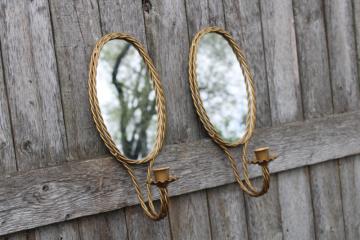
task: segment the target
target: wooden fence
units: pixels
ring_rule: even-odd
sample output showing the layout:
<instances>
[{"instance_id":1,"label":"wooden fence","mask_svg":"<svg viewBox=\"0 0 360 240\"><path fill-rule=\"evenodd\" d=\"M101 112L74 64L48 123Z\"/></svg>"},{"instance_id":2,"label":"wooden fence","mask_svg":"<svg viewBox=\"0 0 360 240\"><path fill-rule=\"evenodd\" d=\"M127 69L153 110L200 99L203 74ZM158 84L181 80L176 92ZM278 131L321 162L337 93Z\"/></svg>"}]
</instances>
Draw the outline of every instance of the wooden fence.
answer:
<instances>
[{"instance_id":1,"label":"wooden fence","mask_svg":"<svg viewBox=\"0 0 360 240\"><path fill-rule=\"evenodd\" d=\"M107 0L0 0L0 201L0 231L1 239L27 240L70 239L80 240L109 239L312 239L360 239L360 156L360 106L359 67L360 59L360 0ZM169 217L159 222L149 221L139 206L134 190L124 169L108 154L95 129L89 110L87 87L88 66L92 49L99 38L107 32L127 32L137 37L147 48L160 74L167 100L168 128L165 146L155 164L168 165L180 179L169 188L172 197ZM188 57L189 43L197 31L210 24L220 26L232 33L244 50L254 74L257 100L257 128L252 145L269 145L281 155L270 167L272 175L270 192L261 198L251 198L243 194L234 182L230 167L220 150L209 140L195 114L188 84ZM135 169L143 180L144 167ZM259 176L258 169L252 169L251 177Z\"/></svg>"}]
</instances>

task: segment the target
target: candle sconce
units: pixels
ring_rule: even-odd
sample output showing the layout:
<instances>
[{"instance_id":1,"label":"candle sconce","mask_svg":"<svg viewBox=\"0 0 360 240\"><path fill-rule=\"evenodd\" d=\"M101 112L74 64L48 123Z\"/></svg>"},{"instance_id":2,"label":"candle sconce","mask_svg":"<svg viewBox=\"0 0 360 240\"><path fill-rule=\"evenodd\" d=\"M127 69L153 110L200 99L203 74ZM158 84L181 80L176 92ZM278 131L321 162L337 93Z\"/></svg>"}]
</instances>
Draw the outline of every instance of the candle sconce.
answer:
<instances>
[{"instance_id":1,"label":"candle sconce","mask_svg":"<svg viewBox=\"0 0 360 240\"><path fill-rule=\"evenodd\" d=\"M255 197L263 195L268 191L270 182L270 174L268 166L269 162L277 158L277 156L270 154L268 147L255 149L253 160L249 161L248 156L248 146L255 127L256 117L256 103L253 79L244 55L234 39L229 33L222 29L217 27L207 27L196 34L192 41L189 56L189 82L194 105L199 118L208 134L218 146L222 149L229 160L236 180L243 191L250 195ZM255 164L260 166L262 170L263 182L261 189L257 189L250 180L248 166L250 164ZM242 151L241 158L242 162L243 180L240 174L236 162L236 161L228 149L242 145Z\"/></svg>"},{"instance_id":2,"label":"candle sconce","mask_svg":"<svg viewBox=\"0 0 360 240\"><path fill-rule=\"evenodd\" d=\"M154 220L159 220L167 216L168 212L169 199L167 185L177 179L170 176L169 168L153 168L154 162L162 147L165 134L166 120L165 98L159 77L151 59L142 45L132 36L122 33L111 33L102 37L96 44L91 57L89 76L89 95L91 110L96 127L102 139L112 155L119 161L128 172L133 183L141 206L148 217ZM147 202L143 196L139 183L131 165L148 164L146 185ZM156 185L160 193L160 208L158 212L154 207L151 186Z\"/></svg>"}]
</instances>

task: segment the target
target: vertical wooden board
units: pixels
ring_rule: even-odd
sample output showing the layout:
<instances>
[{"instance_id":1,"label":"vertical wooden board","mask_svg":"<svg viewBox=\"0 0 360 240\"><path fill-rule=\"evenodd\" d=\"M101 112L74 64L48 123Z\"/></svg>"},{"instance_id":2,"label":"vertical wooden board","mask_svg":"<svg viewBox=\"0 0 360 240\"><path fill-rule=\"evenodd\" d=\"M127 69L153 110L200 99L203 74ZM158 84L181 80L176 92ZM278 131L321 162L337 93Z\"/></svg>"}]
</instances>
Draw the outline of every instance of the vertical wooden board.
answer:
<instances>
[{"instance_id":1,"label":"vertical wooden board","mask_svg":"<svg viewBox=\"0 0 360 240\"><path fill-rule=\"evenodd\" d=\"M35 238L34 231L21 231L23 232L19 232L7 235L0 238L2 240L35 240Z\"/></svg>"},{"instance_id":2,"label":"vertical wooden board","mask_svg":"<svg viewBox=\"0 0 360 240\"><path fill-rule=\"evenodd\" d=\"M332 162L315 165L310 168L311 178L311 186L315 220L315 232L317 239L345 239L344 223L342 207L340 182L338 166L336 161L332 161Z\"/></svg>"},{"instance_id":3,"label":"vertical wooden board","mask_svg":"<svg viewBox=\"0 0 360 240\"><path fill-rule=\"evenodd\" d=\"M68 147L68 154L67 158L71 161L88 157L94 157L104 153L104 148L95 128L90 114L87 90L87 85L88 63L93 45L100 36L100 23L98 15L97 2L93 1L67 2L65 1L49 1L52 20L53 34L58 70L58 77L60 82ZM36 239L80 239L79 226L79 220L55 224L36 229Z\"/></svg>"},{"instance_id":4,"label":"vertical wooden board","mask_svg":"<svg viewBox=\"0 0 360 240\"><path fill-rule=\"evenodd\" d=\"M302 88L304 107L304 114L306 119L322 116L331 113L333 110L331 102L331 91L328 70L328 65L326 44L325 29L323 21L323 7L320 2L314 1L308 2L296 3L294 10L296 17L297 36ZM341 206L340 185L338 171L336 162L329 162L310 167L311 187L315 220L315 234L318 239L345 239L344 233L343 216ZM304 6L312 3L312 7Z\"/></svg>"},{"instance_id":5,"label":"vertical wooden board","mask_svg":"<svg viewBox=\"0 0 360 240\"><path fill-rule=\"evenodd\" d=\"M65 159L66 144L59 86L57 79L57 74L49 11L47 1L35 1L31 2L17 1L2 1L1 37L4 66L11 116L14 132L14 138L18 169L21 171L58 164L61 159Z\"/></svg>"},{"instance_id":6,"label":"vertical wooden board","mask_svg":"<svg viewBox=\"0 0 360 240\"><path fill-rule=\"evenodd\" d=\"M16 162L14 149L12 132L9 112L9 108L8 104L3 72L3 67L2 60L0 60L0 173L3 175L9 173L16 172ZM0 51L0 57L1 55L1 49Z\"/></svg>"},{"instance_id":7,"label":"vertical wooden board","mask_svg":"<svg viewBox=\"0 0 360 240\"><path fill-rule=\"evenodd\" d=\"M279 195L281 211L281 215L284 239L315 239L314 220L311 196L310 182L309 171L307 167L291 170L278 174L279 188Z\"/></svg>"},{"instance_id":8,"label":"vertical wooden board","mask_svg":"<svg viewBox=\"0 0 360 240\"><path fill-rule=\"evenodd\" d=\"M271 119L268 83L266 70L265 55L263 39L261 16L259 1L247 1L249 0L234 1L224 0L225 19L227 31L230 31L239 42L249 62L251 70L254 74L254 78L257 102L257 127L266 127L271 126ZM251 198L245 194L245 199L247 211L247 223L248 234L250 239L261 239L278 238L282 236L281 231L280 212L277 185L277 177L272 175L271 182L271 186L268 193L264 196L260 198ZM255 185L260 185L261 179L254 179ZM272 218L272 225L267 223Z\"/></svg>"},{"instance_id":9,"label":"vertical wooden board","mask_svg":"<svg viewBox=\"0 0 360 240\"><path fill-rule=\"evenodd\" d=\"M205 191L198 191L198 192L177 196L173 202L171 207L170 218L172 235L173 239L186 239L190 240L195 239L212 239L208 211L207 196Z\"/></svg>"},{"instance_id":10,"label":"vertical wooden board","mask_svg":"<svg viewBox=\"0 0 360 240\"><path fill-rule=\"evenodd\" d=\"M264 40L266 59L268 78L270 89L270 97L272 117L273 124L277 124L294 121L302 120L302 116L303 112L301 102L300 88L297 57L296 46L293 11L291 2L283 4L278 1L271 3L263 1L261 4L264 33ZM283 236L284 239L299 239L300 236L306 239L314 239L314 234L312 210L308 168L294 170L278 174L278 181L279 197ZM277 91L283 89L286 91Z\"/></svg>"},{"instance_id":11,"label":"vertical wooden board","mask_svg":"<svg viewBox=\"0 0 360 240\"><path fill-rule=\"evenodd\" d=\"M1 49L0 50L0 54L1 58L0 65L0 173L3 175L9 174L17 171L16 161L14 148L13 137L11 127L9 108L7 99L6 88L4 78L3 65ZM7 237L1 237L0 239L5 240L5 239L12 240L17 240L26 239L26 233L25 232L21 233L18 233L6 236ZM0 18L4 17L0 11Z\"/></svg>"},{"instance_id":12,"label":"vertical wooden board","mask_svg":"<svg viewBox=\"0 0 360 240\"><path fill-rule=\"evenodd\" d=\"M345 112L350 110L359 109L360 105L359 101L360 97L356 61L356 51L354 26L351 0L333 0L329 1L326 1L324 6L325 10L326 22L327 27L330 70L332 83L334 111L337 113Z\"/></svg>"},{"instance_id":13,"label":"vertical wooden board","mask_svg":"<svg viewBox=\"0 0 360 240\"><path fill-rule=\"evenodd\" d=\"M238 184L228 184L230 185L223 186L216 188L208 190L209 214L211 225L212 239L217 240L234 239L248 239L246 216L244 195Z\"/></svg>"},{"instance_id":14,"label":"vertical wooden board","mask_svg":"<svg viewBox=\"0 0 360 240\"><path fill-rule=\"evenodd\" d=\"M54 39L58 68L58 76L60 81L65 122L69 153L69 160L82 159L89 157L96 157L105 153L105 147L97 132L90 112L88 91L88 67L92 50L96 42L101 36L101 32L99 15L99 11L96 0L66 1L56 0L51 2L49 0L53 27Z\"/></svg>"},{"instance_id":15,"label":"vertical wooden board","mask_svg":"<svg viewBox=\"0 0 360 240\"><path fill-rule=\"evenodd\" d=\"M80 239L80 237L78 229L78 220L74 220L74 221L59 223L41 227L36 229L35 233L36 239L53 240L63 239L70 240L76 240Z\"/></svg>"},{"instance_id":16,"label":"vertical wooden board","mask_svg":"<svg viewBox=\"0 0 360 240\"><path fill-rule=\"evenodd\" d=\"M93 0L86 0L77 2L59 1L50 1L50 7L53 27L54 39L58 68L58 75L61 87L66 131L69 146L68 159L72 161L89 157L95 157L104 154L105 148L96 131L89 109L89 103L87 89L87 80L89 59L94 45L101 35L99 15L97 2ZM56 239L60 238L67 239L80 239L79 224L82 228L87 227L89 235L94 229L92 225L86 226L87 221L93 223L92 219L100 219L98 225L103 218L98 218L90 216L79 220L55 224L37 229L37 239ZM122 224L126 225L124 219ZM126 231L122 233L126 236Z\"/></svg>"},{"instance_id":17,"label":"vertical wooden board","mask_svg":"<svg viewBox=\"0 0 360 240\"><path fill-rule=\"evenodd\" d=\"M108 213L104 213L89 217L84 218L80 221L79 225L80 239L82 240L86 240L103 239L110 240L127 239L127 231L124 217L124 213L123 209L115 211Z\"/></svg>"},{"instance_id":18,"label":"vertical wooden board","mask_svg":"<svg viewBox=\"0 0 360 240\"><path fill-rule=\"evenodd\" d=\"M279 195L277 185L278 187L278 180L277 176L271 176L270 180L271 184L269 191L264 196L257 198L253 198L245 195L247 215L248 234L250 239L258 240L263 239L265 240L270 239L278 240L283 239L280 210ZM254 179L256 185L261 185L260 179Z\"/></svg>"},{"instance_id":19,"label":"vertical wooden board","mask_svg":"<svg viewBox=\"0 0 360 240\"><path fill-rule=\"evenodd\" d=\"M31 169L58 164L66 155L66 139L63 120L60 91L57 76L56 62L52 37L50 15L47 1L24 2L20 1L5 1L1 2L1 31L2 52L9 104L13 130L17 165L19 171L25 171ZM10 239L36 239L34 230L11 235Z\"/></svg>"},{"instance_id":20,"label":"vertical wooden board","mask_svg":"<svg viewBox=\"0 0 360 240\"><path fill-rule=\"evenodd\" d=\"M351 111L358 110L360 106L359 77L356 61L356 29L358 18L359 3L355 0L353 6L351 1L348 0L344 1L330 1L325 3L326 22L327 26L329 57L333 96L334 112L339 113L346 111ZM342 198L342 206L344 218L345 235L347 239L360 239L360 220L358 216L360 215L360 186L359 182L360 160L360 156L352 156L347 158L339 160L340 178ZM355 24L353 21L355 18Z\"/></svg>"},{"instance_id":21,"label":"vertical wooden board","mask_svg":"<svg viewBox=\"0 0 360 240\"><path fill-rule=\"evenodd\" d=\"M360 174L359 176L360 168L360 156L351 156L338 160L340 171L341 192L342 196L342 207L344 216L344 220L345 230L346 239L360 239L360 218L359 220L360 212Z\"/></svg>"},{"instance_id":22,"label":"vertical wooden board","mask_svg":"<svg viewBox=\"0 0 360 240\"><path fill-rule=\"evenodd\" d=\"M325 40L326 39L321 5L319 1L295 1L293 8L297 41L297 46L293 45L297 51L299 62L299 71L302 89L303 111L306 118L325 115L331 112L331 96L330 85L328 79L327 54ZM284 235L285 239L295 239L300 238L311 239L315 239L313 209L311 199L310 181L307 167L302 169L279 174L279 187ZM321 94L321 99L318 98Z\"/></svg>"},{"instance_id":23,"label":"vertical wooden board","mask_svg":"<svg viewBox=\"0 0 360 240\"><path fill-rule=\"evenodd\" d=\"M269 89L271 108L272 121L275 125L291 121L302 118L302 112L298 109L302 109L301 102L300 86L298 72L295 33L293 22L292 2L288 1L284 3L280 0L271 1L261 0L261 10L265 52L266 58L266 65ZM282 81L280 85L277 81Z\"/></svg>"},{"instance_id":24,"label":"vertical wooden board","mask_svg":"<svg viewBox=\"0 0 360 240\"><path fill-rule=\"evenodd\" d=\"M111 32L123 32L131 34L139 40L144 45L145 49L147 45L146 40L142 5L140 1L131 1L131 2L123 0L119 1L105 0L107 1L100 1L99 4L102 30L104 34ZM130 239L145 239L151 236L151 239L166 239L170 238L169 222L167 218L159 222L155 222L149 219L144 213L142 207L134 207L130 208L126 208L125 211L126 218L125 222L127 225L128 235ZM145 172L140 172L136 175L145 175ZM139 222L142 222L145 227L140 227ZM152 234L154 233L161 233L160 235Z\"/></svg>"},{"instance_id":25,"label":"vertical wooden board","mask_svg":"<svg viewBox=\"0 0 360 240\"><path fill-rule=\"evenodd\" d=\"M224 7L226 28L235 38L239 43L249 63L251 71L253 75L255 86L257 105L256 104L257 118L256 127L267 127L271 126L271 117L269 97L269 92L267 78L264 47L259 1L257 0L253 1L249 0L224 0Z\"/></svg>"},{"instance_id":26,"label":"vertical wooden board","mask_svg":"<svg viewBox=\"0 0 360 240\"><path fill-rule=\"evenodd\" d=\"M360 0L353 0L353 12L355 23L354 21L355 33L356 43L357 55L358 71L360 71ZM360 82L360 79L359 80Z\"/></svg>"},{"instance_id":27,"label":"vertical wooden board","mask_svg":"<svg viewBox=\"0 0 360 240\"><path fill-rule=\"evenodd\" d=\"M188 78L188 62L189 40L186 18L185 6L184 2L180 0L159 3L155 1L145 1L144 6L144 11L147 40L149 52L159 72L163 85L166 97L168 128L166 139L166 144L174 144L199 139L199 123L196 117L190 93Z\"/></svg>"},{"instance_id":28,"label":"vertical wooden board","mask_svg":"<svg viewBox=\"0 0 360 240\"><path fill-rule=\"evenodd\" d=\"M157 239L164 240L171 239L171 234L169 226L169 219L165 218L159 221L155 222L144 216L143 209L139 206L134 206L126 208L126 221L128 225L128 238L133 240L142 239ZM157 202L155 205L158 206Z\"/></svg>"},{"instance_id":29,"label":"vertical wooden board","mask_svg":"<svg viewBox=\"0 0 360 240\"><path fill-rule=\"evenodd\" d=\"M188 62L189 38L186 17L186 11L184 1L178 0L165 2L151 1L144 1L143 7L144 11L148 49L159 71L163 84L166 97L166 102L168 122L168 128L166 139L166 144L172 144L197 140L200 136L199 123L196 118L190 94L188 79ZM210 230L207 207L206 196L206 191L196 193L171 199L170 212L170 220L173 239L210 239ZM186 210L187 214L180 214ZM196 211L199 209L204 209L204 211ZM185 229L187 231L177 231ZM190 221L195 224L189 224Z\"/></svg>"},{"instance_id":30,"label":"vertical wooden board","mask_svg":"<svg viewBox=\"0 0 360 240\"><path fill-rule=\"evenodd\" d=\"M257 122L257 126L263 127L271 125L271 119L269 101L269 97L265 59L263 39L261 28L261 15L258 1L230 1L224 0L226 27L235 37L240 43L249 61L250 66L254 76L258 109L257 116L259 116ZM277 185L277 178L273 175L269 192L264 196L260 198L253 198L246 196L246 200L248 223L249 239L267 238L278 238L282 236L281 230L280 213ZM272 223L270 226L267 221L272 218ZM254 182L258 183L261 179L256 179ZM260 206L267 206L263 210Z\"/></svg>"},{"instance_id":31,"label":"vertical wooden board","mask_svg":"<svg viewBox=\"0 0 360 240\"><path fill-rule=\"evenodd\" d=\"M247 229L245 209L244 198L242 190L239 188L237 184L232 184L226 187L220 187L213 189L208 189L207 192L211 232L212 239L242 239L247 238ZM186 2L188 26L190 39L201 29L207 26L217 26L225 28L225 20L224 15L223 2L221 1L207 0L209 1L201 1L197 2L191 1ZM211 159L211 161L220 161L217 159ZM199 22L199 16L202 16ZM231 171L230 167L228 170Z\"/></svg>"},{"instance_id":32,"label":"vertical wooden board","mask_svg":"<svg viewBox=\"0 0 360 240\"><path fill-rule=\"evenodd\" d=\"M317 0L302 0L300 1L294 1L294 15L296 30L297 44L300 74L302 89L304 115L306 119L327 115L332 113L332 104L331 87L329 79L328 54L327 50L324 17L322 2Z\"/></svg>"},{"instance_id":33,"label":"vertical wooden board","mask_svg":"<svg viewBox=\"0 0 360 240\"><path fill-rule=\"evenodd\" d=\"M208 0L208 10L209 12L208 17L208 21L210 26L224 26L224 20L225 22L224 13L224 6L223 1L212 0Z\"/></svg>"}]
</instances>

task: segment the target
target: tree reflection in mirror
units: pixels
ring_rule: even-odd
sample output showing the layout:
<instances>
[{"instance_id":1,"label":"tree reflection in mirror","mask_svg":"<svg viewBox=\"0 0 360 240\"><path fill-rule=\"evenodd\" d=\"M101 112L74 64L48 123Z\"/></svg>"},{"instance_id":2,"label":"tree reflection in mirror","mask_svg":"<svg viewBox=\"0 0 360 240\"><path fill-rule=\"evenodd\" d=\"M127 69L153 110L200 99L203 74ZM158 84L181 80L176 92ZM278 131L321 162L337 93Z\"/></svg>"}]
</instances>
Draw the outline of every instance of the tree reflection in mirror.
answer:
<instances>
[{"instance_id":1,"label":"tree reflection in mirror","mask_svg":"<svg viewBox=\"0 0 360 240\"><path fill-rule=\"evenodd\" d=\"M222 35L215 33L206 33L201 39L198 46L196 71L199 90L201 99L204 107L211 122L221 137L226 141L232 143L237 141L242 138L246 131L246 119L248 111L248 100L244 76L238 60L230 45Z\"/></svg>"},{"instance_id":2,"label":"tree reflection in mirror","mask_svg":"<svg viewBox=\"0 0 360 240\"><path fill-rule=\"evenodd\" d=\"M129 159L141 159L148 155L152 149L156 139L157 117L155 91L146 66L142 58L134 46L125 40L116 39L108 42L102 47L97 68L97 76L96 87L99 104L104 121L108 131L120 151Z\"/></svg>"}]
</instances>

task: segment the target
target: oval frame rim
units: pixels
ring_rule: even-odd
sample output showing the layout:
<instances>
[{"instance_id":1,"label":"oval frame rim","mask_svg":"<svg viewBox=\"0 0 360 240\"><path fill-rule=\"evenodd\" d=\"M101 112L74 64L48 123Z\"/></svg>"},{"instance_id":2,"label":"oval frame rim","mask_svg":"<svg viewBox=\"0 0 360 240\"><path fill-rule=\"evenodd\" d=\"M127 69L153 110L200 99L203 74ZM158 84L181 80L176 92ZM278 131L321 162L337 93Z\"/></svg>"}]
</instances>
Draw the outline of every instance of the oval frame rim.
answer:
<instances>
[{"instance_id":1,"label":"oval frame rim","mask_svg":"<svg viewBox=\"0 0 360 240\"><path fill-rule=\"evenodd\" d=\"M155 159L161 151L164 142L166 127L166 116L165 97L160 78L151 58L141 43L134 37L126 33L116 32L112 32L103 36L97 41L92 53L89 68L88 89L90 108L96 128L99 133L102 140L110 152L118 161L130 164L140 164L149 162ZM97 67L101 49L107 42L117 39L129 42L137 51L145 63L150 76L151 81L153 85L155 93L157 118L157 127L156 138L151 151L143 158L134 160L127 157L118 149L105 124L100 109L97 95L96 84Z\"/></svg>"},{"instance_id":2,"label":"oval frame rim","mask_svg":"<svg viewBox=\"0 0 360 240\"><path fill-rule=\"evenodd\" d=\"M256 119L256 102L254 85L253 81L253 77L251 73L246 59L240 47L230 33L219 27L213 26L204 28L196 33L191 43L189 55L189 80L191 93L196 111L205 129L211 138L219 145L227 147L236 147L249 141L252 136L255 127ZM248 110L246 120L246 130L242 137L237 140L238 141L231 142L224 140L216 130L205 109L200 94L197 79L196 69L197 53L199 43L202 37L209 33L216 33L223 37L231 47L243 72L245 81L248 101Z\"/></svg>"}]
</instances>

